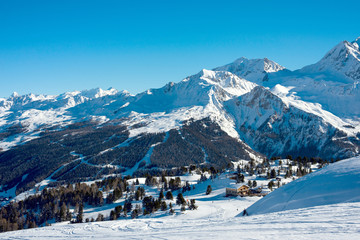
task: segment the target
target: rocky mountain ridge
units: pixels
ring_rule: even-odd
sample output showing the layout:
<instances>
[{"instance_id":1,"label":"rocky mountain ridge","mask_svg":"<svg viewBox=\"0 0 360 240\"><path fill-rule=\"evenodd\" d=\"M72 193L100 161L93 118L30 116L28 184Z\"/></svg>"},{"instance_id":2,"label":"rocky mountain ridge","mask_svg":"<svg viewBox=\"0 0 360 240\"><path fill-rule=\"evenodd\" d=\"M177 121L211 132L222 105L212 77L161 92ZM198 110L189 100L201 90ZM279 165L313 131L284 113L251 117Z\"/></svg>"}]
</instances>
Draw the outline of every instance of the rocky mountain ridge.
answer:
<instances>
[{"instance_id":1,"label":"rocky mountain ridge","mask_svg":"<svg viewBox=\"0 0 360 240\"><path fill-rule=\"evenodd\" d=\"M353 157L359 153L360 139L360 108L357 104L360 100L357 72L360 68L358 41L351 42L342 42L317 63L293 72L266 58L251 60L241 58L230 64L210 70L203 69L197 74L188 77L178 83L171 82L158 89L150 89L136 95L111 88L107 90L97 89L66 93L56 96L31 94L20 96L15 93L7 99L0 99L0 172L13 171L0 179L0 184L4 188L19 186L28 187L50 176L52 181L62 179L95 178L114 173L131 174L144 170L162 169L192 164L206 164L224 166L240 159L251 160L260 160L265 157L293 155L303 155L328 159ZM44 167L51 156L53 165L42 171L37 165ZM42 151L31 151L39 148L41 144ZM51 174L58 171L56 176Z\"/></svg>"}]
</instances>

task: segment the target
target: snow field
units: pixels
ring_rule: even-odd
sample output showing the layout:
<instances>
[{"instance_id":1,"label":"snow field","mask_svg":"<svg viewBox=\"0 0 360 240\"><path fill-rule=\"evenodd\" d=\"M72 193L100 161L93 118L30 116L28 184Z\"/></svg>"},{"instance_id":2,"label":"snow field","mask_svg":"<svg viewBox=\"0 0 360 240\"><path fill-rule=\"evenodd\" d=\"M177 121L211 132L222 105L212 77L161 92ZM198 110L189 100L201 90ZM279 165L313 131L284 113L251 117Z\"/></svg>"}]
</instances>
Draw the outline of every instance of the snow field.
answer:
<instances>
[{"instance_id":1,"label":"snow field","mask_svg":"<svg viewBox=\"0 0 360 240\"><path fill-rule=\"evenodd\" d=\"M322 239L326 240L331 239L360 239L360 233L359 227L360 202L355 203L346 203L313 207L276 213L234 218L235 217L223 218L220 214L218 217L210 218L205 217L199 218L195 218L190 214L178 216L169 216L165 218L149 218L100 222L66 225L58 225L41 228L10 232L0 234L0 238L5 240L24 239L30 240L55 239L152 239L265 239ZM224 202L223 205L229 205Z\"/></svg>"}]
</instances>

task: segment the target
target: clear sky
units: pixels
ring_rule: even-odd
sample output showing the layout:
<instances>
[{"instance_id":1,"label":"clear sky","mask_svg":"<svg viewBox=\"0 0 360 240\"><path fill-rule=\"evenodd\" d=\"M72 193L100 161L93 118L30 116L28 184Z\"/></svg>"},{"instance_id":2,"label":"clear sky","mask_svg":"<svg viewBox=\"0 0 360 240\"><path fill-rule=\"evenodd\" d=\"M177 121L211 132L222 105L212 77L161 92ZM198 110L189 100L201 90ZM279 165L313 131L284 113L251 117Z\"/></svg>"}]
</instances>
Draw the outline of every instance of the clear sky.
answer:
<instances>
[{"instance_id":1,"label":"clear sky","mask_svg":"<svg viewBox=\"0 0 360 240\"><path fill-rule=\"evenodd\" d=\"M0 97L7 97L15 91L21 94L33 93L40 94L57 94L68 91L89 89L99 87L105 89L113 87L119 90L127 90L134 94L150 88L160 87L170 81L176 82L205 68L209 69L229 63L242 56L249 58L269 58L290 69L294 70L317 61L329 50L340 41L347 40L352 41L360 35L359 18L360 0L334 1L281 1L275 0L199 1L195 0L137 1L106 1L76 0L31 1L5 0L0 2Z\"/></svg>"}]
</instances>

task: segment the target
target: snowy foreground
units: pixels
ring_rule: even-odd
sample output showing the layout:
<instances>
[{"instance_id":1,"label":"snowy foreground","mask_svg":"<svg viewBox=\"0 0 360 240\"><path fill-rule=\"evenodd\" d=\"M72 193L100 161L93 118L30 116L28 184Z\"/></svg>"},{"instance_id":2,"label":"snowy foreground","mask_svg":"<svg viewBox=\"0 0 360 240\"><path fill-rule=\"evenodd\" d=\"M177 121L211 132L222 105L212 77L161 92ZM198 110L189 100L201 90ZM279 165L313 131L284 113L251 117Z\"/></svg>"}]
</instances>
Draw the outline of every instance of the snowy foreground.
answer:
<instances>
[{"instance_id":1,"label":"snowy foreground","mask_svg":"<svg viewBox=\"0 0 360 240\"><path fill-rule=\"evenodd\" d=\"M0 234L0 239L360 239L360 156L334 163L315 172L283 186L263 198L259 197L238 197L228 198L224 197L224 187L231 183L228 178L220 178L213 182L214 190L210 195L203 195L207 183L197 185L196 190L187 197L195 198L198 206L198 210L181 212L177 211L175 215L170 215L164 212L159 212L137 219L132 219L78 224L58 223L48 227L10 232ZM250 216L242 216L242 211L246 209Z\"/></svg>"},{"instance_id":2,"label":"snowy foreground","mask_svg":"<svg viewBox=\"0 0 360 240\"><path fill-rule=\"evenodd\" d=\"M128 220L111 221L98 223L78 224L60 226L60 225L22 231L9 232L0 235L0 239L281 239L360 239L360 217L360 203L345 203L333 205L319 206L311 208L292 210L268 214L243 217L234 217L224 218L220 211L213 217L193 218L191 217L177 216L166 218L155 218Z\"/></svg>"},{"instance_id":3,"label":"snowy foreground","mask_svg":"<svg viewBox=\"0 0 360 240\"><path fill-rule=\"evenodd\" d=\"M355 157L334 163L318 171L298 179L280 188L254 204L247 210L249 214L261 214L287 210L309 207L322 205L326 205L349 202L360 202L360 157Z\"/></svg>"}]
</instances>

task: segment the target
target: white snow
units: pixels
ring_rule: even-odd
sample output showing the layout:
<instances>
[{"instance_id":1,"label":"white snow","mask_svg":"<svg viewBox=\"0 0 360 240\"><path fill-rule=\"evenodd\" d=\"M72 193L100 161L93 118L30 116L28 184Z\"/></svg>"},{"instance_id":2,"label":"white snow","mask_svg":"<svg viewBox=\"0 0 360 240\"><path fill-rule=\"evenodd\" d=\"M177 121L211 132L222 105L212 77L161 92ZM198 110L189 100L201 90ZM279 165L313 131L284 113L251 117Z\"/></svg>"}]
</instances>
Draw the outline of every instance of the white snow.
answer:
<instances>
[{"instance_id":1,"label":"white snow","mask_svg":"<svg viewBox=\"0 0 360 240\"><path fill-rule=\"evenodd\" d=\"M360 239L359 220L360 208L360 156L338 162L290 183L276 190L265 197L248 197L224 198L224 187L235 187L240 185L227 178L224 174L214 180L208 180L196 185L196 189L184 193L185 199L195 198L198 206L197 210L180 213L177 206L175 216L162 211L137 219L122 218L114 221L97 222L77 224L57 223L52 226L4 233L0 234L0 239L120 239L240 239ZM85 208L84 213L85 217L95 217L99 212L108 215L109 211L124 201L120 200L115 203L98 208ZM182 177L182 181L188 181L193 184L199 176L189 174ZM156 196L159 190L155 187L146 187L146 192ZM208 184L212 185L213 190L210 195L203 194ZM242 216L243 209L247 209L250 216ZM140 177L139 181L142 185L146 179ZM282 160L284 164L288 160ZM238 164L244 163L241 160Z\"/></svg>"},{"instance_id":2,"label":"white snow","mask_svg":"<svg viewBox=\"0 0 360 240\"><path fill-rule=\"evenodd\" d=\"M25 127L29 134L37 130L42 126L66 125L77 121L94 120L102 124L115 119L123 119L119 123L128 126L131 138L144 133L158 133L180 128L184 122L190 119L197 120L209 117L218 124L229 136L239 139L245 139L239 131L244 123L256 130L270 117L274 120L287 117L287 114L281 114L283 103L288 108L292 107L307 113L306 117L316 120L308 122L298 122L304 126L296 126L310 129L314 127L313 131L321 130L322 135L326 133L327 126L331 126L345 133L347 137L357 138L360 131L360 90L357 79L349 81L348 70L354 72L360 64L357 57L358 46L356 41L352 43L346 42L341 43L318 63L311 67L306 67L299 71L291 72L278 64L268 59L251 59L241 58L230 64L210 70L203 69L199 73L189 77L178 83L171 82L158 89L150 89L134 96L125 91L119 92L112 88L105 90L99 88L95 89L65 93L58 96L35 95L31 94L23 96L15 95L7 99L0 100L0 126L19 124ZM281 103L277 100L269 101L267 106L258 106L249 104L241 109L229 108L226 102L231 101L237 104L236 99L249 93L258 85L262 85L281 99ZM331 67L344 60L353 67L347 67L346 71L341 68L335 68L337 73L325 71L318 66L326 66ZM11 139L5 139L0 142L0 147L6 150L20 143L21 139L16 136ZM302 145L306 146L308 142L298 141L291 138L292 146ZM279 127L269 122L268 127L279 133ZM254 140L249 138L246 143L255 146L248 140ZM278 149L282 149L286 146L282 144ZM360 152L352 149L353 154ZM27 134L19 134L22 138ZM316 117L321 117L321 122ZM273 112L268 111L271 107Z\"/></svg>"},{"instance_id":3,"label":"white snow","mask_svg":"<svg viewBox=\"0 0 360 240\"><path fill-rule=\"evenodd\" d=\"M58 225L41 228L10 232L0 234L0 239L34 239L38 240L45 239L145 239L265 239L322 239L326 240L331 239L360 239L360 232L358 227L360 224L360 202L321 206L277 213L236 218L232 217L224 217L220 211L215 211L209 207L208 214L214 217L210 218L204 216L200 218L193 217L189 214L177 216L170 216L162 218L151 218L75 224ZM224 208L231 206L231 203L224 204Z\"/></svg>"},{"instance_id":4,"label":"white snow","mask_svg":"<svg viewBox=\"0 0 360 240\"><path fill-rule=\"evenodd\" d=\"M159 211L150 215L138 219L120 218L119 220L78 224L57 223L52 226L4 233L0 234L0 239L120 239L252 239L356 239L360 237L359 225L360 203L359 191L360 181L360 157L338 162L290 183L276 190L265 197L236 197L228 198L224 197L224 188L229 187L238 187L243 184L237 184L228 178L226 173L213 180L209 180L197 184L195 189L184 193L185 199L195 199L199 209L181 213L172 200L176 210L175 215L170 215L166 212ZM95 208L84 208L84 218L96 217L97 213L103 213L106 217L114 207L123 203L123 199L119 199L116 203ZM192 184L197 183L198 174L188 174L181 177L183 182L188 181ZM159 188L145 186L146 192L154 196L158 195ZM278 212L273 207L281 204L288 206L284 211ZM203 194L208 184L212 185L213 191L208 195ZM244 216L240 213L246 208L250 216ZM145 178L139 178L140 184L144 184ZM268 202L268 206L258 204L263 202ZM277 166L280 161L276 161L271 164ZM288 160L282 159L283 167ZM245 161L241 161L236 164L248 163ZM259 211L266 208L271 211ZM294 202L297 207L290 207ZM246 175L246 180L252 177ZM255 215L254 209L259 210ZM133 178L128 183L132 184ZM265 201L271 198L271 202ZM286 198L291 195L291 199Z\"/></svg>"},{"instance_id":5,"label":"white snow","mask_svg":"<svg viewBox=\"0 0 360 240\"><path fill-rule=\"evenodd\" d=\"M247 210L249 214L261 214L273 212L290 210L294 209L324 205L353 202L360 202L360 157L353 158L340 161L323 168L316 172L305 176L282 187L276 190L253 205Z\"/></svg>"},{"instance_id":6,"label":"white snow","mask_svg":"<svg viewBox=\"0 0 360 240\"><path fill-rule=\"evenodd\" d=\"M256 83L261 85L266 74L280 71L286 69L277 63L266 58L262 59L249 59L242 57L233 62L224 66L215 68L214 71L226 71L231 72L240 77Z\"/></svg>"}]
</instances>

